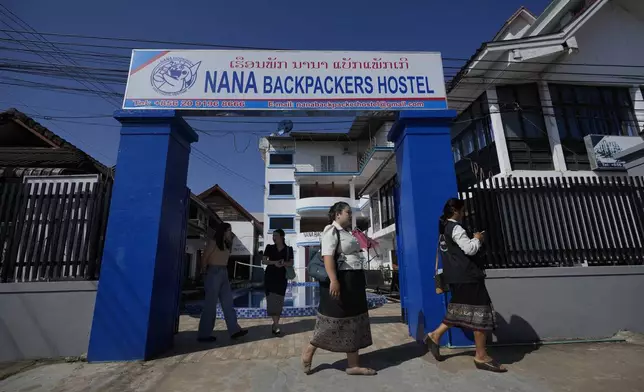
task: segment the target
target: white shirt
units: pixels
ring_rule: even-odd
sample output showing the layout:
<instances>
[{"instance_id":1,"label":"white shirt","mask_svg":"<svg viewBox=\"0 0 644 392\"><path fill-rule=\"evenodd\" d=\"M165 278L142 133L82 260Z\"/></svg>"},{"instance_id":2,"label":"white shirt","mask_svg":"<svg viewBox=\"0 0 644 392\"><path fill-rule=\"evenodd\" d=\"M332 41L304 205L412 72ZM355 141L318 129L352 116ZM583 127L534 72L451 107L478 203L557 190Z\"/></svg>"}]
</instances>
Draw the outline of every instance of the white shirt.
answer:
<instances>
[{"instance_id":1,"label":"white shirt","mask_svg":"<svg viewBox=\"0 0 644 392\"><path fill-rule=\"evenodd\" d=\"M476 238L470 238L467 234L464 228L456 220L450 219L448 220L454 223L457 223L452 232L452 238L455 243L461 248L466 255L471 256L475 255L481 247L481 242Z\"/></svg>"},{"instance_id":2,"label":"white shirt","mask_svg":"<svg viewBox=\"0 0 644 392\"><path fill-rule=\"evenodd\" d=\"M337 244L337 236L333 228L337 229L340 235L340 246L338 250L341 254L339 258L339 270L359 270L364 268L365 259L360 246L356 238L349 232L344 229L335 222L326 226L321 235L321 256L334 256Z\"/></svg>"}]
</instances>

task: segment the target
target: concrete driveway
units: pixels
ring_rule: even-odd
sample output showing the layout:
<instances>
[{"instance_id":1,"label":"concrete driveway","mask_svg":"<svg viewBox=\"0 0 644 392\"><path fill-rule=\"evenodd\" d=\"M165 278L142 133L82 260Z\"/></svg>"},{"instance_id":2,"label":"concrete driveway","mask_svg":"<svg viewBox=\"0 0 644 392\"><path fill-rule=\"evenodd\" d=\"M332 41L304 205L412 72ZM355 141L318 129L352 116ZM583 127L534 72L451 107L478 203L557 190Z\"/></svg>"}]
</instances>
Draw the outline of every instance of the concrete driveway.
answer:
<instances>
[{"instance_id":1,"label":"concrete driveway","mask_svg":"<svg viewBox=\"0 0 644 392\"><path fill-rule=\"evenodd\" d=\"M251 331L244 341L237 343L230 342L222 331L218 334L220 342L212 345L197 344L194 340L197 320L186 316L181 323L181 332L177 337L175 350L162 358L146 362L101 364L73 363L56 363L35 367L0 381L0 392L62 392L191 391L236 391L294 391L346 391L350 389L361 391L532 391L536 392L567 391L603 392L608 391L644 391L644 346L630 343L573 344L533 347L495 348L492 354L511 370L505 374L494 374L474 369L470 351L449 351L447 360L438 364L407 336L406 327L397 322L399 312L397 306L386 306L371 312L375 345L363 354L364 363L379 370L379 374L373 377L348 376L342 370L346 363L342 355L319 352L314 361L315 374L307 376L302 373L299 357L301 346L310 336L313 320L309 318L286 319L283 330L288 334L282 338L272 338L267 320L240 320Z\"/></svg>"}]
</instances>

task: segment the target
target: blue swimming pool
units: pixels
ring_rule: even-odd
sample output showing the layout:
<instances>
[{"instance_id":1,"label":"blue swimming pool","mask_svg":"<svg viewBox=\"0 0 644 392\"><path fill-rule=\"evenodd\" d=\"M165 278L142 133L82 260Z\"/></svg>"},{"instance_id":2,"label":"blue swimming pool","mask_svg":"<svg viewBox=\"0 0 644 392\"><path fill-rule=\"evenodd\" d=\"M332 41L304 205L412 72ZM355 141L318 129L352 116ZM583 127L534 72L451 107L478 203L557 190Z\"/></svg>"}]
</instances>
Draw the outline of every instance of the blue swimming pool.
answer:
<instances>
[{"instance_id":1,"label":"blue swimming pool","mask_svg":"<svg viewBox=\"0 0 644 392\"><path fill-rule=\"evenodd\" d=\"M285 302L282 317L295 317L312 316L316 314L317 308L319 301L319 287L317 283L295 283L289 284L285 297ZM263 318L268 317L266 310L266 300L264 290L260 288L255 288L251 289L243 289L235 292L233 301L237 314L238 318ZM200 315L203 305L203 301L193 301L184 305L184 313L192 315ZM386 297L370 293L367 293L367 298L370 309L380 307L386 303ZM218 305L217 314L218 317L222 317L221 309Z\"/></svg>"}]
</instances>

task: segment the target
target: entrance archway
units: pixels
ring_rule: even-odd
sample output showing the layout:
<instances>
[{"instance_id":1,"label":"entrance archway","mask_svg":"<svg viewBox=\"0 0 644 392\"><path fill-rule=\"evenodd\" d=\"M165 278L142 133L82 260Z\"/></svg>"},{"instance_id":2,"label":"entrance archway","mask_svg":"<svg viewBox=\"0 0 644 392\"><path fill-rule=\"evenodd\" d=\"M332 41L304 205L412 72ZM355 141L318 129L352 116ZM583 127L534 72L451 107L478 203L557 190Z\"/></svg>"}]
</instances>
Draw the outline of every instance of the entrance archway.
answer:
<instances>
[{"instance_id":1,"label":"entrance archway","mask_svg":"<svg viewBox=\"0 0 644 392\"><path fill-rule=\"evenodd\" d=\"M123 110L113 115L122 125L115 181L88 353L90 362L140 360L149 359L172 348L179 288L179 261L184 251L184 233L179 229L185 220L187 170L191 144L199 137L184 120L183 116L329 116L368 115L380 111L398 111L396 121L387 138L395 143L398 183L395 194L397 246L401 300L411 336L422 340L423 333L441 320L445 310L445 298L435 294L433 279L437 220L445 200L457 194L450 138L450 124L456 113L447 109L441 59L438 53L357 52L167 51L133 51ZM462 338L452 335L452 343Z\"/></svg>"}]
</instances>

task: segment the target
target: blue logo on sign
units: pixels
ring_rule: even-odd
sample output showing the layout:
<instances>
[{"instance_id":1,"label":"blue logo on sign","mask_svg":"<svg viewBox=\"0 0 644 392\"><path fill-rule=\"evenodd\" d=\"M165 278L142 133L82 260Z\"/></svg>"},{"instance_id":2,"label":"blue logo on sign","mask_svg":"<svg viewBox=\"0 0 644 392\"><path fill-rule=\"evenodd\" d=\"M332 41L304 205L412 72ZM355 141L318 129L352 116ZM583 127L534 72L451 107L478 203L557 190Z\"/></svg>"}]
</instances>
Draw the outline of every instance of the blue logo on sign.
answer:
<instances>
[{"instance_id":1,"label":"blue logo on sign","mask_svg":"<svg viewBox=\"0 0 644 392\"><path fill-rule=\"evenodd\" d=\"M197 72L201 62L193 63L185 58L175 57L168 57L158 64L154 69L151 76L151 84L155 91L161 94L173 96L181 94L187 91L195 84L197 77Z\"/></svg>"}]
</instances>

